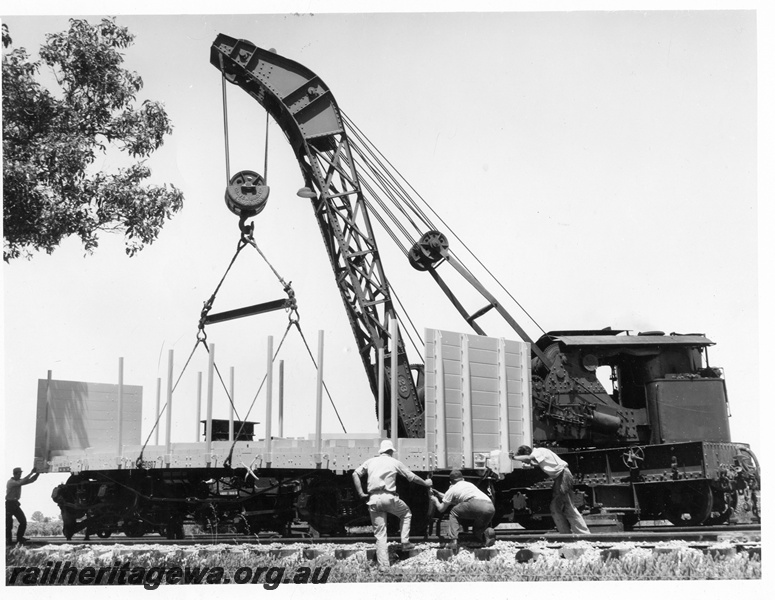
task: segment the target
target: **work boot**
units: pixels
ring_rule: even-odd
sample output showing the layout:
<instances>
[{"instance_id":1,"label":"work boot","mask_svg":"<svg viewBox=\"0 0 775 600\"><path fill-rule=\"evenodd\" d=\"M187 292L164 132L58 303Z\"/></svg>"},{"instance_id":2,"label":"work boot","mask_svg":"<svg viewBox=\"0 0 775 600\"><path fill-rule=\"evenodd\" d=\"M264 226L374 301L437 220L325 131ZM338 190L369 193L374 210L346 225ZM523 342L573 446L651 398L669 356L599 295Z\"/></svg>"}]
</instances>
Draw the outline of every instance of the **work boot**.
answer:
<instances>
[{"instance_id":1,"label":"work boot","mask_svg":"<svg viewBox=\"0 0 775 600\"><path fill-rule=\"evenodd\" d=\"M31 542L31 540L25 537L23 537L17 539L17 544L23 544Z\"/></svg>"},{"instance_id":2,"label":"work boot","mask_svg":"<svg viewBox=\"0 0 775 600\"><path fill-rule=\"evenodd\" d=\"M492 528L488 528L484 530L483 539L483 543L484 547L489 547L494 545L496 537L496 531Z\"/></svg>"},{"instance_id":3,"label":"work boot","mask_svg":"<svg viewBox=\"0 0 775 600\"><path fill-rule=\"evenodd\" d=\"M415 544L411 543L412 542L402 543L402 550L405 551L409 551L415 549Z\"/></svg>"},{"instance_id":4,"label":"work boot","mask_svg":"<svg viewBox=\"0 0 775 600\"><path fill-rule=\"evenodd\" d=\"M452 540L446 544L445 548L451 550L456 553L459 549L459 546L457 540Z\"/></svg>"}]
</instances>

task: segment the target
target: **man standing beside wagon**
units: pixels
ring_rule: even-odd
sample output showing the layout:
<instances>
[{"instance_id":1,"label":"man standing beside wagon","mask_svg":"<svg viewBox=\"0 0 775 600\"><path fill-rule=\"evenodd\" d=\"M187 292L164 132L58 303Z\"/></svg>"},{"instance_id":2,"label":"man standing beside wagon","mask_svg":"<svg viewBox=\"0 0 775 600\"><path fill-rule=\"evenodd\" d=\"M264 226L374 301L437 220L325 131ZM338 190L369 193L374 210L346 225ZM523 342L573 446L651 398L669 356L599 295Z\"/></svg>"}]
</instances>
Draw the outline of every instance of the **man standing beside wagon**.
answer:
<instances>
[{"instance_id":1,"label":"man standing beside wagon","mask_svg":"<svg viewBox=\"0 0 775 600\"><path fill-rule=\"evenodd\" d=\"M354 471L352 476L355 488L360 497L366 500L376 540L377 559L379 567L383 569L389 567L389 559L387 547L387 513L399 517L402 547L403 550L409 550L414 547L409 540L411 512L408 506L398 495L396 489L396 478L400 474L410 482L428 487L432 487L432 481L421 477L415 474L401 462L393 458L394 448L391 440L382 440L379 450L379 456L369 459ZM367 493L364 493L361 479L362 475L367 475Z\"/></svg>"},{"instance_id":2,"label":"man standing beside wagon","mask_svg":"<svg viewBox=\"0 0 775 600\"><path fill-rule=\"evenodd\" d=\"M526 463L532 466L538 466L553 482L552 499L550 505L551 514L559 533L589 534L590 532L582 516L574 505L571 495L573 488L573 476L568 467L568 463L561 459L557 454L546 448L532 448L524 444L518 448L516 454L510 452L510 459Z\"/></svg>"},{"instance_id":3,"label":"man standing beside wagon","mask_svg":"<svg viewBox=\"0 0 775 600\"><path fill-rule=\"evenodd\" d=\"M37 469L33 467L30 473L26 476L22 478L22 470L19 466L13 469L12 478L8 480L6 487L6 494L5 498L6 508L6 545L13 545L12 535L13 521L14 516L18 520L17 539L17 543L22 544L29 541L24 535L26 531L27 521L20 504L21 492L22 486L35 482L39 476Z\"/></svg>"}]
</instances>

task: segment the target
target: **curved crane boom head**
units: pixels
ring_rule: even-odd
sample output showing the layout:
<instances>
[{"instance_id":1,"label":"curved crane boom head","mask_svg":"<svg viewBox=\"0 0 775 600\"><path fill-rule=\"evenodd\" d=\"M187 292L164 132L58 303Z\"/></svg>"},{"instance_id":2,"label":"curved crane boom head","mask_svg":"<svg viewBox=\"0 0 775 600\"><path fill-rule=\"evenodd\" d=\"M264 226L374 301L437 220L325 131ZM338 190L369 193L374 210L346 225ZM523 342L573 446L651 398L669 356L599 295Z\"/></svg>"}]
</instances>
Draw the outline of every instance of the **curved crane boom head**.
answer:
<instances>
[{"instance_id":1,"label":"curved crane boom head","mask_svg":"<svg viewBox=\"0 0 775 600\"><path fill-rule=\"evenodd\" d=\"M344 126L335 100L328 87L314 72L300 64L268 50L262 49L245 40L238 40L220 33L211 47L210 63L221 71L228 81L242 88L261 104L277 122L286 134L297 156L306 154L303 147L306 142L320 152L331 151L337 147L331 135L344 134Z\"/></svg>"}]
</instances>

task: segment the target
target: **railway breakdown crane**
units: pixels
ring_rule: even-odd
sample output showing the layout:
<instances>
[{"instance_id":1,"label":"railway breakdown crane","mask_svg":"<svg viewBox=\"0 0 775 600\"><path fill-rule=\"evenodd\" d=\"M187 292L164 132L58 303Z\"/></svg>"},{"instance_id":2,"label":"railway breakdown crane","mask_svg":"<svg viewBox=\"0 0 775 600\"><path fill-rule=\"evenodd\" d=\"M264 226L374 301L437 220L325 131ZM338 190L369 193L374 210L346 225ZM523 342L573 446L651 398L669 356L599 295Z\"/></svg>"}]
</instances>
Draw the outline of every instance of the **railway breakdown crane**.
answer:
<instances>
[{"instance_id":1,"label":"railway breakdown crane","mask_svg":"<svg viewBox=\"0 0 775 600\"><path fill-rule=\"evenodd\" d=\"M630 524L642 514L660 515L677 524L758 518L759 467L748 445L731 443L726 388L720 369L709 366L707 349L714 343L701 334L681 335L647 331L634 336L623 330L551 331L534 342L504 307L450 251L448 237L433 228L421 236L407 254L413 268L428 272L476 333L486 335L476 320L494 308L522 340L530 344L533 357L532 393L533 443L562 447L590 507L618 510ZM247 91L275 118L293 146L307 187L318 192L311 198L373 390L375 377L374 348L385 342L386 327L366 327L368 297L359 290L380 290L385 316L394 315L369 220L366 201L341 113L328 87L308 68L245 41L219 35L211 47L211 62L232 83ZM497 495L503 511L515 513L528 526L531 516L547 515L550 490L542 484ZM484 308L469 314L438 272L443 263L448 263L489 302ZM423 406L414 386L402 385L399 396L402 437L423 437L422 429L405 425L423 411ZM599 371L608 373L610 394L598 377ZM363 240L369 250L343 243L347 240ZM405 355L401 355L402 381L408 382ZM352 215L362 216L362 226L354 230ZM371 265L368 271L358 268L364 255ZM374 278L362 278L366 271Z\"/></svg>"},{"instance_id":2,"label":"railway breakdown crane","mask_svg":"<svg viewBox=\"0 0 775 600\"><path fill-rule=\"evenodd\" d=\"M534 470L506 467L501 458L514 438L500 430L498 446L475 447L459 465L438 460L441 445L472 446L456 429L447 431L436 406L432 420L426 411L428 385L421 370L410 363L400 328L391 336L390 321L399 317L371 224L375 218L386 228L390 216L379 216L375 206L384 206L375 190L381 185L407 204L399 212L419 214L422 223L404 250L412 267L429 274L476 335L489 340L479 318L494 310L518 336L526 349L527 443L553 447L568 463L576 478L576 503L588 513L615 513L627 528L639 520L666 519L678 526L759 521L760 469L748 445L731 441L726 387L721 369L709 365L708 349L714 343L704 335L608 329L549 331L534 341L501 303L454 254L450 242L390 173L376 173L377 154L366 147L361 133L343 114L326 84L306 66L245 41L219 34L210 49L210 61L228 82L247 92L273 117L288 138L300 168L304 186L298 195L309 198L375 401L384 391L386 427L390 431L391 377L380 391L380 371L397 362L396 408L399 449L410 468L437 477L442 490L449 468L460 468L491 495L496 505L496 521L511 520L531 529L550 527L551 484ZM369 522L365 507L353 497L349 471L376 450L373 440L354 440L334 461L335 467L322 465L318 452L312 469L305 449L279 445L274 454L250 441L231 440L220 453L208 453L204 464L167 457L159 463L142 461L144 446L126 470L82 467L84 459L70 460L62 471L80 465L68 482L54 490L54 500L61 506L67 537L84 528L105 536L118 531L133 534L155 531L174 537L181 535L183 521L196 521L204 530L286 531L298 516L322 534L342 534L349 525ZM239 217L243 235L250 231L245 221L261 212L267 191L260 174L245 171L232 177L227 194L227 207ZM442 275L450 267L487 301L484 307L469 313ZM413 510L413 533L427 532L431 514L426 493L398 486ZM229 318L295 305L291 293L288 299L234 313ZM513 407L501 412L501 429ZM285 467L271 457L284 453ZM255 465L255 452L269 461ZM213 430L208 444L222 441Z\"/></svg>"}]
</instances>

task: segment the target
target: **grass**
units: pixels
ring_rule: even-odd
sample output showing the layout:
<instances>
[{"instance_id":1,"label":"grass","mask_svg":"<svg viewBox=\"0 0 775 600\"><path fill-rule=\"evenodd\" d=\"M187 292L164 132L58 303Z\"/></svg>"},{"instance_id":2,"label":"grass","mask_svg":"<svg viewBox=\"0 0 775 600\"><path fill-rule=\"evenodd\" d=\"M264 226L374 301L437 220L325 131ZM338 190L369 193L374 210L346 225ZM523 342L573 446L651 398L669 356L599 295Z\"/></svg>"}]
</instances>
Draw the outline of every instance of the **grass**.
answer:
<instances>
[{"instance_id":1,"label":"grass","mask_svg":"<svg viewBox=\"0 0 775 600\"><path fill-rule=\"evenodd\" d=\"M512 542L498 541L496 546L501 552L490 561L479 561L469 550L463 550L449 561L441 561L436 558L437 544L421 544L419 556L395 563L388 571L381 571L367 559L365 550L374 546L360 545L361 550L346 560L336 561L333 556L333 546L315 545L327 553L313 560L305 560L300 552L288 558L273 558L266 553L267 546L246 545L238 546L155 546L151 544L140 546L91 546L78 544L38 548L12 547L6 553L6 584L14 567L37 567L42 570L49 561L69 561L76 567L110 567L118 561L129 561L133 567L153 568L164 567L220 567L228 574L243 568L285 568L287 573L305 566L312 570L330 568L327 583L417 582L586 581L711 580L741 580L762 579L761 560L744 552L726 557L713 556L681 544L665 554L633 546L620 558L603 560L599 549L587 542L578 542L577 558L562 558L557 549L532 545L543 553L528 563L517 563L515 556L520 546Z\"/></svg>"}]
</instances>

